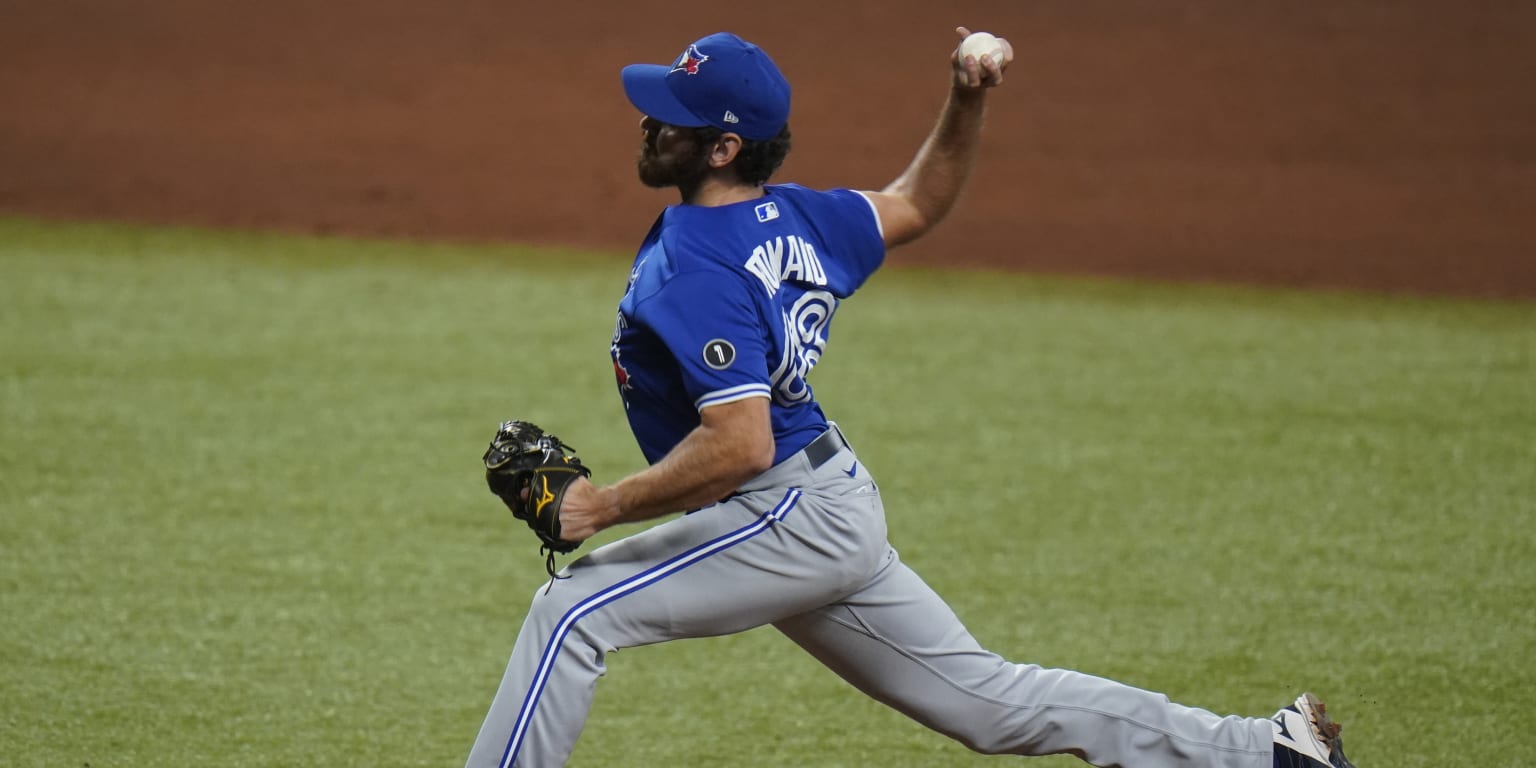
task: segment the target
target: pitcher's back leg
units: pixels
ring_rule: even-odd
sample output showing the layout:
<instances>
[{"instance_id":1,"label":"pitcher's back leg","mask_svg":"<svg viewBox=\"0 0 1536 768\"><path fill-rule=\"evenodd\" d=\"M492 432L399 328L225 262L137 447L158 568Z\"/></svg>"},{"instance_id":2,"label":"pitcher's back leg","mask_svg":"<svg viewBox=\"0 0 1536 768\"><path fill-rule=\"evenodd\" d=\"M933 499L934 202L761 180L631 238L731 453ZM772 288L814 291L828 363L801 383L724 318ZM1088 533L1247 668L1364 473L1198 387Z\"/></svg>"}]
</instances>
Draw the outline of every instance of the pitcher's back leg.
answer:
<instances>
[{"instance_id":1,"label":"pitcher's back leg","mask_svg":"<svg viewBox=\"0 0 1536 768\"><path fill-rule=\"evenodd\" d=\"M840 602L775 623L778 629L859 690L976 751L991 754L1073 754L1097 766L1192 765L1239 768L1270 768L1273 728L1268 720L1226 717L1172 703L1165 696L1083 673L1010 662L979 646L945 602L892 552L887 565L865 589Z\"/></svg>"}]
</instances>

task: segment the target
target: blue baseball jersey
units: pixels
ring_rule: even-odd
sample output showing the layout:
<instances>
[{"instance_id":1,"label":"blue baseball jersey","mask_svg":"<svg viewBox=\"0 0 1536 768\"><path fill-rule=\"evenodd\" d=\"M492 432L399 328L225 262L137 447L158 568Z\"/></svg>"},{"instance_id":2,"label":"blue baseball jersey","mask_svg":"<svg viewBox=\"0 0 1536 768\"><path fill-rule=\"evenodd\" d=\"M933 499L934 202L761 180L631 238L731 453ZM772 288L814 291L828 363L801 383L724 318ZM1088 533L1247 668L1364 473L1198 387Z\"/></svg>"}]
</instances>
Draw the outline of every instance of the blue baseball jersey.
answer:
<instances>
[{"instance_id":1,"label":"blue baseball jersey","mask_svg":"<svg viewBox=\"0 0 1536 768\"><path fill-rule=\"evenodd\" d=\"M874 205L862 194L846 189L819 191L795 185L768 185L762 198L720 207L671 206L662 213L639 248L618 313L611 351L617 382L631 427L647 462L655 463L699 425L702 409L751 397L769 397L777 463L798 451L829 427L806 379L825 351L838 302L852 295L882 263L885 250Z\"/></svg>"}]
</instances>

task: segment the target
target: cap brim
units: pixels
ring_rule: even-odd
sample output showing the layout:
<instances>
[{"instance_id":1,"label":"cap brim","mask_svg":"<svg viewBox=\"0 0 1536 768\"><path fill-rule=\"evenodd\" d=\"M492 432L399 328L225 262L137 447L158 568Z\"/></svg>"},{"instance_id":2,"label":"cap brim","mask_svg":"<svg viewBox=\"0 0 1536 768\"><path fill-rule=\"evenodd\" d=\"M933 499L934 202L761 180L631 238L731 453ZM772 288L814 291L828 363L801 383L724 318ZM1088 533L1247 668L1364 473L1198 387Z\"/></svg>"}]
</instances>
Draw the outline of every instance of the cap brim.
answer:
<instances>
[{"instance_id":1,"label":"cap brim","mask_svg":"<svg viewBox=\"0 0 1536 768\"><path fill-rule=\"evenodd\" d=\"M709 124L694 114L675 97L665 81L671 68L665 65L636 64L624 67L621 74L624 88L628 99L639 111L661 122L684 127L701 127Z\"/></svg>"}]
</instances>

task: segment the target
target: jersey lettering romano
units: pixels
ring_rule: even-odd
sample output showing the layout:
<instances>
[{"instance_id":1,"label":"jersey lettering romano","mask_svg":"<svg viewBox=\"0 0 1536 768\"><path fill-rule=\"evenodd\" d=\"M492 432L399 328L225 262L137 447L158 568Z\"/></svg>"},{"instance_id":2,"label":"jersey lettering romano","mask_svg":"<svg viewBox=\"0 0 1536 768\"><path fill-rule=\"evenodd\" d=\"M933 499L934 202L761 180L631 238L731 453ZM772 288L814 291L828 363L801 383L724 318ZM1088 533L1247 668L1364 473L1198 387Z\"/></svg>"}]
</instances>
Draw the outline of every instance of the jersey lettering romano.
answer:
<instances>
[{"instance_id":1,"label":"jersey lettering romano","mask_svg":"<svg viewBox=\"0 0 1536 768\"><path fill-rule=\"evenodd\" d=\"M837 304L858 289L883 261L884 247L876 215L867 197L850 190L817 191L796 185L769 185L760 199L719 207L671 206L661 214L639 249L619 311L611 349L617 381L632 430L647 461L654 464L700 423L699 412L706 407L752 397L769 397L777 463L803 448L829 426L805 379L824 353Z\"/></svg>"}]
</instances>

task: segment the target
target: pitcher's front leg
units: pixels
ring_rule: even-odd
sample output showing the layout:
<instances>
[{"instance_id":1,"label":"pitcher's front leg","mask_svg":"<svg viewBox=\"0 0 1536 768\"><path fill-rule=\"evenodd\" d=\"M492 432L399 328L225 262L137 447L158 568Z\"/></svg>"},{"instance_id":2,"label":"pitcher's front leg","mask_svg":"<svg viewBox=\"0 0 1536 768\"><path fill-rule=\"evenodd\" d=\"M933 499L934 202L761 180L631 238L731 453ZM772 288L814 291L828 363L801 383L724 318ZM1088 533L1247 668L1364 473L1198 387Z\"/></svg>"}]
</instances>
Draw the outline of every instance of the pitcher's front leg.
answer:
<instances>
[{"instance_id":1,"label":"pitcher's front leg","mask_svg":"<svg viewBox=\"0 0 1536 768\"><path fill-rule=\"evenodd\" d=\"M537 590L501 683L471 753L467 768L546 768L565 764L591 708L596 681L605 672L604 657L614 650L677 639L736 633L804 611L847 592L835 560L805 545L805 532L790 531L800 519L819 514L813 501L784 519L800 493L750 494L668 522L606 546L572 563L559 580Z\"/></svg>"}]
</instances>

